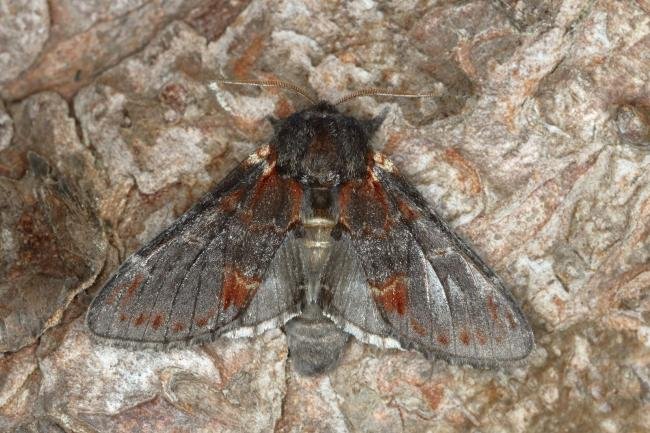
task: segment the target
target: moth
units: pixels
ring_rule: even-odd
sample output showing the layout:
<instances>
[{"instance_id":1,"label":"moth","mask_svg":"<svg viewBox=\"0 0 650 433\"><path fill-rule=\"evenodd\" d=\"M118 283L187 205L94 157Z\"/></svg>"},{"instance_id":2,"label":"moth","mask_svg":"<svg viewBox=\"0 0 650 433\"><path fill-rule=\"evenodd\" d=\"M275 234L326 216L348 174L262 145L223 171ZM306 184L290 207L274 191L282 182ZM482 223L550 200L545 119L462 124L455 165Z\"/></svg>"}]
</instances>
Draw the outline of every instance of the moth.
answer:
<instances>
[{"instance_id":1,"label":"moth","mask_svg":"<svg viewBox=\"0 0 650 433\"><path fill-rule=\"evenodd\" d=\"M388 348L414 349L428 357L481 366L497 366L526 357L533 348L533 334L518 305L493 271L435 214L419 192L410 184L387 157L370 146L383 118L359 119L340 112L336 104L314 100L310 106L276 123L273 138L237 166L216 187L162 233L126 260L93 300L86 317L87 326L97 336L131 345L164 348L211 341L220 336L251 337L273 327L284 327L292 364L299 373L310 375L327 372L337 365L350 335L367 344ZM338 102L361 95L380 92L359 91ZM272 83L298 91L286 83Z\"/></svg>"}]
</instances>

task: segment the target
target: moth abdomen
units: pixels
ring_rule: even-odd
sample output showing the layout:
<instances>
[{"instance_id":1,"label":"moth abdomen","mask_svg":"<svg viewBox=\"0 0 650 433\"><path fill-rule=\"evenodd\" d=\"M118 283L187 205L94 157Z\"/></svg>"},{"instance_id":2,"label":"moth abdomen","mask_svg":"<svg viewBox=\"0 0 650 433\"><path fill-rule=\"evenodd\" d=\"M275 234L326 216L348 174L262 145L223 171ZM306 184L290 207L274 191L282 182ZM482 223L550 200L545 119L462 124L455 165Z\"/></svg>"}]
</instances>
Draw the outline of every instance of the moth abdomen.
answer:
<instances>
[{"instance_id":1,"label":"moth abdomen","mask_svg":"<svg viewBox=\"0 0 650 433\"><path fill-rule=\"evenodd\" d=\"M337 327L333 322L323 315L321 310L314 304L310 304L301 315L290 320L285 326L290 357L296 370L300 373L306 375L314 375L328 372L337 366L344 348L349 338L348 334Z\"/></svg>"}]
</instances>

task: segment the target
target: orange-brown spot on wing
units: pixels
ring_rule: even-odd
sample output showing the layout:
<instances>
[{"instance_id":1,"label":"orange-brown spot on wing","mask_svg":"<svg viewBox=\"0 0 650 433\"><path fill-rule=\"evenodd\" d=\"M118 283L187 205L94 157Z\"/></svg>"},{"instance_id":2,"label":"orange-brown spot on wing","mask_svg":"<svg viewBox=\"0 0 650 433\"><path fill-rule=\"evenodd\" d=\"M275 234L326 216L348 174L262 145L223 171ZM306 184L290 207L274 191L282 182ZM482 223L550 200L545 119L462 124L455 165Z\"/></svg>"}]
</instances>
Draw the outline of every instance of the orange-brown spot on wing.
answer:
<instances>
[{"instance_id":1,"label":"orange-brown spot on wing","mask_svg":"<svg viewBox=\"0 0 650 433\"><path fill-rule=\"evenodd\" d=\"M123 309L133 297L140 286L144 278L143 274L136 274L132 280L128 284L126 288L126 292L122 299L120 303ZM124 285L121 285L120 288L124 288Z\"/></svg>"},{"instance_id":2,"label":"orange-brown spot on wing","mask_svg":"<svg viewBox=\"0 0 650 433\"><path fill-rule=\"evenodd\" d=\"M252 222L255 216L268 211L269 206L268 199L274 199L279 191L279 183L280 179L274 166L266 173L261 176L257 181L246 204L242 217L245 222L252 228Z\"/></svg>"},{"instance_id":3,"label":"orange-brown spot on wing","mask_svg":"<svg viewBox=\"0 0 650 433\"><path fill-rule=\"evenodd\" d=\"M123 322L127 321L128 320L128 316L126 314L122 313L121 315L120 313L120 321Z\"/></svg>"},{"instance_id":4,"label":"orange-brown spot on wing","mask_svg":"<svg viewBox=\"0 0 650 433\"><path fill-rule=\"evenodd\" d=\"M399 198L397 201L398 208L403 217L408 221L412 221L417 220L420 216L420 212L413 208L405 201Z\"/></svg>"},{"instance_id":5,"label":"orange-brown spot on wing","mask_svg":"<svg viewBox=\"0 0 650 433\"><path fill-rule=\"evenodd\" d=\"M342 185L339 195L340 218L339 222L344 226L349 229L357 230L361 229L367 232L380 227L386 232L394 222L391 217L389 203L387 195L380 183L374 177L370 171L364 179L349 181Z\"/></svg>"},{"instance_id":6,"label":"orange-brown spot on wing","mask_svg":"<svg viewBox=\"0 0 650 433\"><path fill-rule=\"evenodd\" d=\"M154 316L151 327L155 330L156 330L160 328L164 321L163 316L159 313Z\"/></svg>"},{"instance_id":7,"label":"orange-brown spot on wing","mask_svg":"<svg viewBox=\"0 0 650 433\"><path fill-rule=\"evenodd\" d=\"M343 184L340 189L339 194L339 206L341 210L340 215L339 223L344 226L349 230L350 228L348 221L347 211L352 201L352 194L354 190L356 182L350 181Z\"/></svg>"},{"instance_id":8,"label":"orange-brown spot on wing","mask_svg":"<svg viewBox=\"0 0 650 433\"><path fill-rule=\"evenodd\" d=\"M406 311L408 302L408 285L407 280L404 274L397 274L390 277L385 281L380 283L370 283L373 289L374 297L377 303L384 307L387 312L394 312L400 315L404 315Z\"/></svg>"},{"instance_id":9,"label":"orange-brown spot on wing","mask_svg":"<svg viewBox=\"0 0 650 433\"><path fill-rule=\"evenodd\" d=\"M107 304L112 305L121 291L124 287L123 285L116 285L111 291L111 292L108 297L107 295L106 302Z\"/></svg>"},{"instance_id":10,"label":"orange-brown spot on wing","mask_svg":"<svg viewBox=\"0 0 650 433\"><path fill-rule=\"evenodd\" d=\"M414 319L410 317L410 321L411 327L418 335L423 336L427 335L427 331L425 327Z\"/></svg>"},{"instance_id":11,"label":"orange-brown spot on wing","mask_svg":"<svg viewBox=\"0 0 650 433\"><path fill-rule=\"evenodd\" d=\"M290 219L291 224L295 224L300 221L300 217L302 204L303 194L303 189L299 183L293 179L288 179L288 187L289 199L291 208L290 213Z\"/></svg>"},{"instance_id":12,"label":"orange-brown spot on wing","mask_svg":"<svg viewBox=\"0 0 650 433\"><path fill-rule=\"evenodd\" d=\"M444 346L447 346L449 343L449 337L445 334L439 334L437 338L438 343L439 343Z\"/></svg>"},{"instance_id":13,"label":"orange-brown spot on wing","mask_svg":"<svg viewBox=\"0 0 650 433\"><path fill-rule=\"evenodd\" d=\"M219 307L215 305L215 306L210 307L207 311L198 318L195 321L196 324L200 326L206 326L210 321L210 319L215 317L217 313L217 311Z\"/></svg>"},{"instance_id":14,"label":"orange-brown spot on wing","mask_svg":"<svg viewBox=\"0 0 650 433\"><path fill-rule=\"evenodd\" d=\"M127 291L126 297L131 298L134 294L136 290L141 284L144 278L145 277L141 274L137 274L133 279L129 285Z\"/></svg>"},{"instance_id":15,"label":"orange-brown spot on wing","mask_svg":"<svg viewBox=\"0 0 650 433\"><path fill-rule=\"evenodd\" d=\"M505 316L506 314L506 319L508 322L510 329L514 329L517 327L517 323L516 323L512 314L510 311L506 311Z\"/></svg>"},{"instance_id":16,"label":"orange-brown spot on wing","mask_svg":"<svg viewBox=\"0 0 650 433\"><path fill-rule=\"evenodd\" d=\"M459 337L460 341L465 345L469 345L471 337L467 329L462 329L460 334Z\"/></svg>"},{"instance_id":17,"label":"orange-brown spot on wing","mask_svg":"<svg viewBox=\"0 0 650 433\"><path fill-rule=\"evenodd\" d=\"M135 326L142 326L148 318L144 313L140 313L135 320L134 323Z\"/></svg>"},{"instance_id":18,"label":"orange-brown spot on wing","mask_svg":"<svg viewBox=\"0 0 650 433\"><path fill-rule=\"evenodd\" d=\"M175 322L172 327L172 331L175 333L177 333L181 332L185 329L185 325L183 323L179 322Z\"/></svg>"},{"instance_id":19,"label":"orange-brown spot on wing","mask_svg":"<svg viewBox=\"0 0 650 433\"><path fill-rule=\"evenodd\" d=\"M271 230L285 232L300 222L303 197L303 189L299 182L294 179L281 175L277 170L275 164L276 155L272 151L267 159L268 164L266 171L257 181L246 203L242 217L243 222L247 224L249 231Z\"/></svg>"},{"instance_id":20,"label":"orange-brown spot on wing","mask_svg":"<svg viewBox=\"0 0 650 433\"><path fill-rule=\"evenodd\" d=\"M476 334L476 338L479 344L479 345L484 346L487 342L486 336L485 335L481 330L477 330Z\"/></svg>"},{"instance_id":21,"label":"orange-brown spot on wing","mask_svg":"<svg viewBox=\"0 0 650 433\"><path fill-rule=\"evenodd\" d=\"M249 230L256 231L271 230L284 232L299 223L303 198L303 189L299 182L294 179L280 175L273 164L263 176L258 180L253 189L242 216L243 221L248 224Z\"/></svg>"},{"instance_id":22,"label":"orange-brown spot on wing","mask_svg":"<svg viewBox=\"0 0 650 433\"><path fill-rule=\"evenodd\" d=\"M227 267L224 272L223 285L220 293L221 301L224 310L228 309L231 305L238 309L243 308L247 303L252 292L256 290L260 283L260 279L253 277L248 277L235 268Z\"/></svg>"},{"instance_id":23,"label":"orange-brown spot on wing","mask_svg":"<svg viewBox=\"0 0 650 433\"><path fill-rule=\"evenodd\" d=\"M489 295L487 299L487 305L488 311L492 320L496 322L498 318L498 307L496 304L492 295Z\"/></svg>"},{"instance_id":24,"label":"orange-brown spot on wing","mask_svg":"<svg viewBox=\"0 0 650 433\"><path fill-rule=\"evenodd\" d=\"M273 190L277 190L280 185L281 180L276 168L272 167L260 177L256 184L251 196L250 207L254 208L261 204L261 200L266 197L269 192Z\"/></svg>"},{"instance_id":25,"label":"orange-brown spot on wing","mask_svg":"<svg viewBox=\"0 0 650 433\"><path fill-rule=\"evenodd\" d=\"M388 200L385 192L383 188L372 172L369 170L368 174L363 185L367 195L377 200L382 202L383 205L388 206Z\"/></svg>"},{"instance_id":26,"label":"orange-brown spot on wing","mask_svg":"<svg viewBox=\"0 0 650 433\"><path fill-rule=\"evenodd\" d=\"M244 188L239 188L223 196L220 203L219 208L226 213L229 213L235 210L238 204L242 199L245 193Z\"/></svg>"}]
</instances>

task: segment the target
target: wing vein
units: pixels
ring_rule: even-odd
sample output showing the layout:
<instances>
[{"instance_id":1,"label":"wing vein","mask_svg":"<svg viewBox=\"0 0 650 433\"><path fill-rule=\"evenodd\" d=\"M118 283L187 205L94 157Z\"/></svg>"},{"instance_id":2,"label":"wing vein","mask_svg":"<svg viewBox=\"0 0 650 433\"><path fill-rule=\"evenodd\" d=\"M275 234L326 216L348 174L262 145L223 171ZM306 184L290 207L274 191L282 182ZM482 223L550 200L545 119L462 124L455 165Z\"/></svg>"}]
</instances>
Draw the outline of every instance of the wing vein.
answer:
<instances>
[{"instance_id":1,"label":"wing vein","mask_svg":"<svg viewBox=\"0 0 650 433\"><path fill-rule=\"evenodd\" d=\"M209 241L195 256L186 268L182 280L176 285L175 292L171 304L169 308L168 316L171 320L179 291L185 282L192 268L196 263L203 255L214 241L216 237L212 237ZM166 342L171 324L169 320L164 333L163 341Z\"/></svg>"},{"instance_id":2,"label":"wing vein","mask_svg":"<svg viewBox=\"0 0 650 433\"><path fill-rule=\"evenodd\" d=\"M159 256L152 267L151 271L148 272L147 277L144 282L140 286L136 298L132 304L137 305L139 300L141 299L142 295L145 291L148 283L154 274L158 267L159 263L163 256ZM131 330L132 322L131 318L129 318L129 322L127 328L126 335L129 335L129 331ZM112 329L115 318L118 316L116 314L111 321L111 327Z\"/></svg>"}]
</instances>

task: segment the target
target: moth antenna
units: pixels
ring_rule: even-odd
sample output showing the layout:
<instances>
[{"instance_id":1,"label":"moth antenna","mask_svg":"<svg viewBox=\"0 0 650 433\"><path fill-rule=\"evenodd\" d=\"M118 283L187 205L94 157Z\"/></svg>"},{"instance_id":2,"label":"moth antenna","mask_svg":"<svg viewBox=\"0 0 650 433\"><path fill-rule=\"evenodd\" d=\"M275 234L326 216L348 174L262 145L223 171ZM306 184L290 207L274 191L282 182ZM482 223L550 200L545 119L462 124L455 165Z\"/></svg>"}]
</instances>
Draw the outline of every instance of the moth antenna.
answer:
<instances>
[{"instance_id":1,"label":"moth antenna","mask_svg":"<svg viewBox=\"0 0 650 433\"><path fill-rule=\"evenodd\" d=\"M438 92L419 93L415 93L396 91L390 89L378 88L365 88L348 94L342 97L335 102L334 105L338 105L348 101L355 98L363 96L371 96L375 95L382 96L390 96L412 98L420 98L433 97L438 95Z\"/></svg>"},{"instance_id":2,"label":"moth antenna","mask_svg":"<svg viewBox=\"0 0 650 433\"><path fill-rule=\"evenodd\" d=\"M216 79L215 82L232 85L237 85L267 87L276 87L286 89L302 96L313 104L317 103L316 99L311 96L308 91L292 83L280 80L242 80L238 80Z\"/></svg>"}]
</instances>

